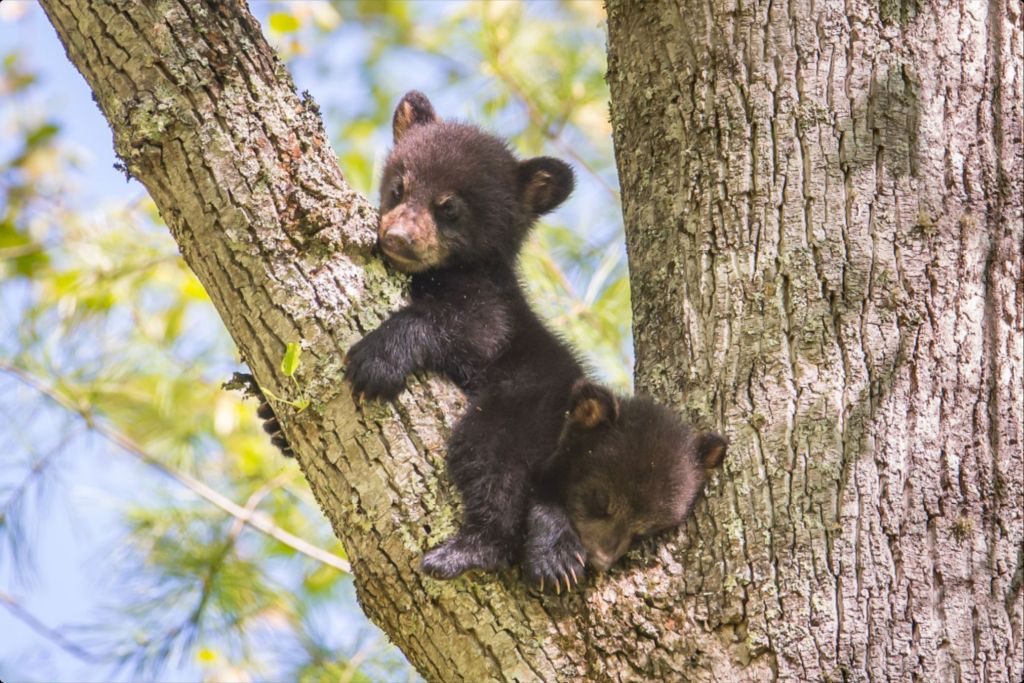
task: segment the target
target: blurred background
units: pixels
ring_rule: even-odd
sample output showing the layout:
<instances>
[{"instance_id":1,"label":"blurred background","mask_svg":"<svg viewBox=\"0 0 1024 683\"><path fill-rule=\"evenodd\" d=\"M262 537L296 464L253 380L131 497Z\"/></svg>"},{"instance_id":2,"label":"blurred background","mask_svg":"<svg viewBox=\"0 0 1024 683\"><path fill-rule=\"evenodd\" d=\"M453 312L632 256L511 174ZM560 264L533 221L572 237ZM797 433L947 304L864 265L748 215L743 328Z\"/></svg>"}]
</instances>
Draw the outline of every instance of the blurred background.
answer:
<instances>
[{"instance_id":1,"label":"blurred background","mask_svg":"<svg viewBox=\"0 0 1024 683\"><path fill-rule=\"evenodd\" d=\"M403 657L362 614L342 561L345 557L295 464L277 455L255 421L254 406L220 387L240 365L237 352L198 281L190 274L143 187L115 170L110 131L38 5L30 0L0 2L0 679L24 681L219 680L391 681L417 679ZM603 8L599 2L434 2L251 2L251 7L295 78L318 102L347 180L376 202L376 180L390 140L391 109L408 88L426 91L441 116L471 120L509 139L520 155L556 155L574 165L579 186L571 199L536 230L521 260L521 274L541 315L582 352L596 375L624 391L630 390L632 362L628 284L608 115ZM240 522L241 511L254 511L263 521L261 531Z\"/></svg>"}]
</instances>

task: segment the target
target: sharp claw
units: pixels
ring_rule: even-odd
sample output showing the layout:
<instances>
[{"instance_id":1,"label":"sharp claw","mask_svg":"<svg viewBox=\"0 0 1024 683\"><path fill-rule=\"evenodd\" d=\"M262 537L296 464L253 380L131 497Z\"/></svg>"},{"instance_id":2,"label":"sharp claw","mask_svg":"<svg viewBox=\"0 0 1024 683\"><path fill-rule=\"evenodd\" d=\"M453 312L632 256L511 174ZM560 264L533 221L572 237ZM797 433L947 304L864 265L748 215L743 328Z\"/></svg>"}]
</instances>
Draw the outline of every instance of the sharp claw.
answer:
<instances>
[{"instance_id":1,"label":"sharp claw","mask_svg":"<svg viewBox=\"0 0 1024 683\"><path fill-rule=\"evenodd\" d=\"M539 584L540 588L540 592L542 592L543 594L544 588L544 579L541 575Z\"/></svg>"},{"instance_id":2,"label":"sharp claw","mask_svg":"<svg viewBox=\"0 0 1024 683\"><path fill-rule=\"evenodd\" d=\"M556 594L560 596L561 587L559 579L556 576Z\"/></svg>"},{"instance_id":3,"label":"sharp claw","mask_svg":"<svg viewBox=\"0 0 1024 683\"><path fill-rule=\"evenodd\" d=\"M585 566L585 562L583 558L579 552L576 552L575 555L576 558L581 565L581 566Z\"/></svg>"},{"instance_id":4,"label":"sharp claw","mask_svg":"<svg viewBox=\"0 0 1024 683\"><path fill-rule=\"evenodd\" d=\"M574 584L578 585L578 579L574 569L570 568L569 572L570 571L572 575L573 581Z\"/></svg>"}]
</instances>

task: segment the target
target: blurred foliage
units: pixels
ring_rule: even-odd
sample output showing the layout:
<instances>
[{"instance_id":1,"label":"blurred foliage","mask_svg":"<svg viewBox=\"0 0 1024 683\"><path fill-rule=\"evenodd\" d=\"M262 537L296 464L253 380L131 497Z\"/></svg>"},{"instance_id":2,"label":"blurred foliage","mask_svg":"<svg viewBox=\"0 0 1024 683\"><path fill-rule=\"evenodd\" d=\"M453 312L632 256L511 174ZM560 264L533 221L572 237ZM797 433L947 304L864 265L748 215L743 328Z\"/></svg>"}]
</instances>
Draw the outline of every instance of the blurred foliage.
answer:
<instances>
[{"instance_id":1,"label":"blurred foliage","mask_svg":"<svg viewBox=\"0 0 1024 683\"><path fill-rule=\"evenodd\" d=\"M58 515L94 522L104 530L93 547L96 606L73 626L31 628L80 661L84 678L153 678L167 671L213 680L398 680L416 676L357 609L341 549L294 464L277 456L256 421L254 408L220 386L239 367L236 351L200 284L185 267L155 208L138 184L99 183L89 175L97 162L66 130L69 116L98 116L89 101L56 108L53 79L29 37L0 40L0 398L0 578L0 607L31 598L47 526ZM252 7L298 82L318 98L345 176L356 188L371 194L389 141L391 108L403 92L414 87L429 93L441 115L470 119L509 138L520 155L551 154L573 163L579 186L573 198L536 230L521 260L521 274L535 304L552 326L579 349L597 374L625 391L631 384L630 304L608 119L602 6L597 2L355 2L260 2ZM37 5L3 3L0 33L24 24L48 31ZM238 508L259 515L284 536L262 533L239 521ZM306 540L334 560L303 551L287 534ZM84 504L72 491L88 482ZM12 670L7 675L27 679L29 670Z\"/></svg>"}]
</instances>

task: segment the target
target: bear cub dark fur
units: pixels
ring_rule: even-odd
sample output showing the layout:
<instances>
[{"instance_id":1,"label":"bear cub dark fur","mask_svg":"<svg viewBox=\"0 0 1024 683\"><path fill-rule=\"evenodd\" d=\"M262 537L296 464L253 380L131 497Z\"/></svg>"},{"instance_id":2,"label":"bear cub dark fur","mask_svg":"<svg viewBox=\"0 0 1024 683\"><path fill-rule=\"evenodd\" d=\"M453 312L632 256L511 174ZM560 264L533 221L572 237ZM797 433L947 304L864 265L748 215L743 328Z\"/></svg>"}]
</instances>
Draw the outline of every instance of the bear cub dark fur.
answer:
<instances>
[{"instance_id":1,"label":"bear cub dark fur","mask_svg":"<svg viewBox=\"0 0 1024 683\"><path fill-rule=\"evenodd\" d=\"M572 352L547 330L529 306L518 282L514 264L523 242L536 219L561 204L574 188L571 167L548 156L519 161L501 140L469 124L440 120L426 96L414 91L406 94L396 108L393 121L394 146L386 161L381 186L379 246L391 265L412 275L410 303L349 349L345 373L355 393L369 399L397 397L411 372L434 371L454 381L470 400L448 443L447 470L463 499L463 518L460 532L423 556L422 569L434 578L449 579L471 569L494 570L518 561L524 546L532 473L555 449L563 424L572 385L584 374Z\"/></svg>"},{"instance_id":2,"label":"bear cub dark fur","mask_svg":"<svg viewBox=\"0 0 1024 683\"><path fill-rule=\"evenodd\" d=\"M543 590L554 581L557 592L579 578L575 573L577 545L584 547L587 565L604 572L628 550L635 540L682 524L702 492L710 471L722 464L726 451L726 441L715 432L699 433L678 419L673 412L644 397L619 399L606 388L581 379L573 386L568 417L556 449L537 474L536 501L529 512L529 531L523 567L528 579Z\"/></svg>"}]
</instances>

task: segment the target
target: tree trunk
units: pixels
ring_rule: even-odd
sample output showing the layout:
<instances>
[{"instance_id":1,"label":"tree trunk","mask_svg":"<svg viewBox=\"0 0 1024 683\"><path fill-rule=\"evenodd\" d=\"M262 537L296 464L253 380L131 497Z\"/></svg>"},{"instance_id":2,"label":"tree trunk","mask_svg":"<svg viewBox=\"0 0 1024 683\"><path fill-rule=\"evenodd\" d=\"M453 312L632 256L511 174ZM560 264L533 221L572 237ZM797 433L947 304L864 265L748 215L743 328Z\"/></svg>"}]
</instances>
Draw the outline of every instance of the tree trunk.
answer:
<instances>
[{"instance_id":1,"label":"tree trunk","mask_svg":"<svg viewBox=\"0 0 1024 683\"><path fill-rule=\"evenodd\" d=\"M1021 6L1017 0L934 2L630 2L609 0L609 80L632 279L638 387L728 431L732 441L725 471L698 512L672 585L693 597L672 593L677 624L693 653L684 677L695 680L1019 681L1024 673L1022 634L1024 535L1022 236L1024 181Z\"/></svg>"}]
</instances>

